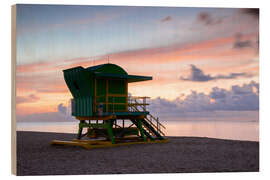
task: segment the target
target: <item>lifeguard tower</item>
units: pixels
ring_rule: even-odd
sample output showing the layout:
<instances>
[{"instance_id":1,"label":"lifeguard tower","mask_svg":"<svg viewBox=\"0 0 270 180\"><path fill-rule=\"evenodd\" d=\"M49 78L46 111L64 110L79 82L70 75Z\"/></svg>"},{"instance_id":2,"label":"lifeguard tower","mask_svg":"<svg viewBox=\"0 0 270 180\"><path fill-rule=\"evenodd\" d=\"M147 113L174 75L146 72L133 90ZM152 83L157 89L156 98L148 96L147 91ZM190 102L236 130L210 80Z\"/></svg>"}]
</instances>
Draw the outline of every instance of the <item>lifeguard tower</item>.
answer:
<instances>
[{"instance_id":1,"label":"lifeguard tower","mask_svg":"<svg viewBox=\"0 0 270 180\"><path fill-rule=\"evenodd\" d=\"M123 145L128 144L141 143L166 142L164 131L165 127L159 122L158 118L153 117L147 110L147 105L149 105L146 101L148 97L133 97L128 95L128 84L136 82L152 80L152 77L148 76L129 75L124 69L117 65L108 63L86 68L81 67L81 66L63 70L65 81L73 97L71 100L72 114L79 121L79 125L77 139L70 142L68 141L60 141L54 140L51 144L65 144L82 146L88 148ZM91 138L87 140L81 138L85 137L85 136Z\"/></svg>"}]
</instances>

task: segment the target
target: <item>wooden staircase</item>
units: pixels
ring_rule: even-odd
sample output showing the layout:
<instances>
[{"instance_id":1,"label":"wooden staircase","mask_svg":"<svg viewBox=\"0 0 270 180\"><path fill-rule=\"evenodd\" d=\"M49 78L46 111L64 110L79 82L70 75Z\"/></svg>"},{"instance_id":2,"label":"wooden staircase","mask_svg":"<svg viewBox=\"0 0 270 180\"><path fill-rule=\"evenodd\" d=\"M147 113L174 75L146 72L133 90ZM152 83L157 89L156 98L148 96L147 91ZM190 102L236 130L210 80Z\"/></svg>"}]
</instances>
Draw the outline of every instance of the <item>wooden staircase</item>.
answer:
<instances>
[{"instance_id":1,"label":"wooden staircase","mask_svg":"<svg viewBox=\"0 0 270 180\"><path fill-rule=\"evenodd\" d=\"M149 113L142 121L142 125L146 135L148 137L151 139L164 139L165 134L164 131L166 129L164 125L161 123L159 121L158 117L155 117ZM129 97L129 111L133 112L137 112L146 111L146 105L150 105L146 103L146 98L149 98L147 97ZM138 99L142 99L143 103L139 102L138 103Z\"/></svg>"}]
</instances>

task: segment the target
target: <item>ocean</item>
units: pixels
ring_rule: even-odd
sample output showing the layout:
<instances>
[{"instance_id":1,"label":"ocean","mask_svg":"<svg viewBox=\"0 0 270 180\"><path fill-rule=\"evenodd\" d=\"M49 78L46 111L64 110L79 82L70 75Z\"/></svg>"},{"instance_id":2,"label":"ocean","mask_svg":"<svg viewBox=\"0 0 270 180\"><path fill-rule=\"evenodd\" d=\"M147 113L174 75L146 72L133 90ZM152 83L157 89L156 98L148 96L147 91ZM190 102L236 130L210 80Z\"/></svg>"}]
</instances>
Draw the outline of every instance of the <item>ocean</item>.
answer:
<instances>
[{"instance_id":1,"label":"ocean","mask_svg":"<svg viewBox=\"0 0 270 180\"><path fill-rule=\"evenodd\" d=\"M166 128L164 131L167 136L184 136L205 137L236 140L240 140L259 141L259 121L179 121L175 120L173 121L163 121L162 123ZM77 133L78 127L78 122L74 121L74 122L20 122L17 123L17 131L30 131L47 132L70 133Z\"/></svg>"}]
</instances>

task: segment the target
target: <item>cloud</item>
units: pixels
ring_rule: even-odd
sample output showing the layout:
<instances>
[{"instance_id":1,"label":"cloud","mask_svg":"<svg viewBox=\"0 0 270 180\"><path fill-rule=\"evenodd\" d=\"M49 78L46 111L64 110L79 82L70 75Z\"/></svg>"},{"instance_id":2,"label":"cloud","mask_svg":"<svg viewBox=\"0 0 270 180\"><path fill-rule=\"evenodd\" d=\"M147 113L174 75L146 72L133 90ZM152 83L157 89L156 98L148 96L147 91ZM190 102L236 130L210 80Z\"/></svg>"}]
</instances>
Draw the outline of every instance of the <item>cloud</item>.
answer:
<instances>
[{"instance_id":1,"label":"cloud","mask_svg":"<svg viewBox=\"0 0 270 180\"><path fill-rule=\"evenodd\" d=\"M195 116L199 118L203 116L211 116L215 118L222 118L218 116L226 117L230 117L231 113L235 117L242 114L244 118L247 111L259 111L259 83L252 81L247 84L243 84L242 86L236 85L233 86L228 90L221 88L215 87L211 90L209 94L201 93L193 91L183 99L181 96L172 101L160 97L153 99L149 99L149 104L148 110L154 115L165 119L166 118L193 117ZM58 110L57 112L40 113L36 113L25 115L21 115L17 114L17 121L20 122L73 122L77 120L71 115L70 108L70 103L68 106L64 106L62 103L57 106ZM222 112L221 114L216 112Z\"/></svg>"},{"instance_id":2,"label":"cloud","mask_svg":"<svg viewBox=\"0 0 270 180\"><path fill-rule=\"evenodd\" d=\"M19 104L26 103L30 103L38 101L40 98L33 94L28 95L30 96L17 96L16 99L16 103Z\"/></svg>"},{"instance_id":3,"label":"cloud","mask_svg":"<svg viewBox=\"0 0 270 180\"><path fill-rule=\"evenodd\" d=\"M233 47L237 49L245 48L248 47L252 47L251 41L247 40L245 41L237 41L235 42Z\"/></svg>"},{"instance_id":4,"label":"cloud","mask_svg":"<svg viewBox=\"0 0 270 180\"><path fill-rule=\"evenodd\" d=\"M76 120L73 116L69 115L69 116L63 114L59 112L49 112L47 113L37 113L25 115L16 115L16 121L19 122L75 122Z\"/></svg>"},{"instance_id":5,"label":"cloud","mask_svg":"<svg viewBox=\"0 0 270 180\"><path fill-rule=\"evenodd\" d=\"M41 70L40 72L30 71L25 72L16 74L16 85L18 94L20 94L20 92L32 92L34 91L38 93L67 93L68 89L65 83L62 72L61 70L57 71L49 71L45 70Z\"/></svg>"},{"instance_id":6,"label":"cloud","mask_svg":"<svg viewBox=\"0 0 270 180\"><path fill-rule=\"evenodd\" d=\"M241 9L240 12L244 14L246 14L252 16L257 19L259 18L259 8L243 8L245 9Z\"/></svg>"},{"instance_id":7,"label":"cloud","mask_svg":"<svg viewBox=\"0 0 270 180\"><path fill-rule=\"evenodd\" d=\"M232 86L230 90L222 89L223 88L214 87L209 94L200 93L193 91L183 99L182 98L178 98L172 101L158 97L158 98L150 100L150 104L149 108L150 112L158 116L169 117L180 117L184 114L190 112L203 112L226 111L259 111L259 84L253 81L252 80L249 84L245 84L241 86L237 85Z\"/></svg>"},{"instance_id":8,"label":"cloud","mask_svg":"<svg viewBox=\"0 0 270 180\"><path fill-rule=\"evenodd\" d=\"M187 77L182 77L181 75L180 79L186 81L203 82L212 81L210 80L227 79L234 79L238 77L250 77L253 76L249 74L242 72L244 73L232 73L228 75L222 75L212 76L208 74L205 74L202 70L198 68L194 65L191 64L191 71L189 76Z\"/></svg>"},{"instance_id":9,"label":"cloud","mask_svg":"<svg viewBox=\"0 0 270 180\"><path fill-rule=\"evenodd\" d=\"M209 95L210 98L217 99L221 99L226 97L226 90L224 89L222 89L215 87L211 89L213 90L212 91Z\"/></svg>"},{"instance_id":10,"label":"cloud","mask_svg":"<svg viewBox=\"0 0 270 180\"><path fill-rule=\"evenodd\" d=\"M64 106L62 103L57 106L58 111L56 112L37 113L30 114L24 115L26 114L17 114L16 116L16 120L19 122L72 122L77 121L72 115L71 117L71 112L70 108L71 104L69 102L68 106Z\"/></svg>"},{"instance_id":11,"label":"cloud","mask_svg":"<svg viewBox=\"0 0 270 180\"><path fill-rule=\"evenodd\" d=\"M224 37L208 40L198 42L194 43L176 44L160 47L149 48L145 48L133 50L121 51L109 54L102 56L88 57L81 57L69 59L55 59L54 61L40 62L28 64L23 64L17 65L17 77L21 76L20 81L17 82L25 81L27 73L29 73L29 77L33 77L33 72L40 77L34 78L36 79L43 78L43 80L50 79L51 82L56 78L48 78L46 73L50 73L52 77L62 78L62 70L77 66L81 66L86 67L94 65L93 61L95 58L95 64L107 63L107 60L104 60L109 56L112 63L124 64L128 66L135 61L140 61L148 64L152 69L152 63L179 62L179 53L181 57L181 60L185 61L190 59L195 60L198 58L203 59L215 58L219 58L224 55L229 56L240 55L244 52L240 52L228 51L220 52L214 50L224 46L233 44L235 41L235 36L228 37ZM257 38L257 33L252 33L243 35L243 38ZM52 88L48 88L44 91L48 91ZM138 68L137 71L142 68ZM40 83L43 82L39 80Z\"/></svg>"},{"instance_id":12,"label":"cloud","mask_svg":"<svg viewBox=\"0 0 270 180\"><path fill-rule=\"evenodd\" d=\"M164 18L159 21L164 22L165 22L173 20L172 19L172 17L170 16L168 16Z\"/></svg>"},{"instance_id":13,"label":"cloud","mask_svg":"<svg viewBox=\"0 0 270 180\"><path fill-rule=\"evenodd\" d=\"M48 62L43 61L41 62L36 62L28 64L21 64L16 66L16 71L17 73L32 72L36 72L46 70L48 71L53 70L56 68L54 67L56 64L55 62L51 62L47 61Z\"/></svg>"},{"instance_id":14,"label":"cloud","mask_svg":"<svg viewBox=\"0 0 270 180\"><path fill-rule=\"evenodd\" d=\"M197 16L197 20L203 24L206 25L214 25L222 23L223 19L222 21L222 18L215 18L211 16L208 12L200 12Z\"/></svg>"},{"instance_id":15,"label":"cloud","mask_svg":"<svg viewBox=\"0 0 270 180\"><path fill-rule=\"evenodd\" d=\"M196 65L190 65L191 67L191 72L190 76L186 78L182 77L180 77L181 80L192 81L199 81L204 82L202 81L207 81L214 80L212 79L214 78L209 75L205 75L203 71L195 66Z\"/></svg>"},{"instance_id":16,"label":"cloud","mask_svg":"<svg viewBox=\"0 0 270 180\"><path fill-rule=\"evenodd\" d=\"M213 76L214 79L234 79L238 77L252 77L253 75L242 72L243 73L231 73L228 75L221 75Z\"/></svg>"},{"instance_id":17,"label":"cloud","mask_svg":"<svg viewBox=\"0 0 270 180\"><path fill-rule=\"evenodd\" d=\"M67 112L67 107L64 106L62 102L61 105L60 103L57 107L59 113L66 114Z\"/></svg>"},{"instance_id":18,"label":"cloud","mask_svg":"<svg viewBox=\"0 0 270 180\"><path fill-rule=\"evenodd\" d=\"M259 53L259 35L255 43L256 47L257 53Z\"/></svg>"},{"instance_id":19,"label":"cloud","mask_svg":"<svg viewBox=\"0 0 270 180\"><path fill-rule=\"evenodd\" d=\"M233 48L238 49L246 48L249 47L253 47L252 41L248 40L242 40L242 35L241 33L237 33L235 36L235 41L233 45Z\"/></svg>"}]
</instances>

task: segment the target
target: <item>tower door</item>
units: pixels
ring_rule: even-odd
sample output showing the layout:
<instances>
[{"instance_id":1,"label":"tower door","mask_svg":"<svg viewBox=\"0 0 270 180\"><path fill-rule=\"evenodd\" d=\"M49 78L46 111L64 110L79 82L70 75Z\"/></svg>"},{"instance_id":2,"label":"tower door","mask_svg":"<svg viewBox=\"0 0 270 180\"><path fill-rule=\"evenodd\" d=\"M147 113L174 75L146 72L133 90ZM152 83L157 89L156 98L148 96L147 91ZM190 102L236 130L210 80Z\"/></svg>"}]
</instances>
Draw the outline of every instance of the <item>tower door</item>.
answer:
<instances>
[{"instance_id":1,"label":"tower door","mask_svg":"<svg viewBox=\"0 0 270 180\"><path fill-rule=\"evenodd\" d=\"M127 112L127 91L127 80L123 79L111 79L113 80L108 80L108 84L107 82L108 88L108 103L109 101L108 107L109 111L116 112Z\"/></svg>"},{"instance_id":2,"label":"tower door","mask_svg":"<svg viewBox=\"0 0 270 180\"><path fill-rule=\"evenodd\" d=\"M103 107L103 112L125 112L128 110L127 97L128 93L127 92L127 80L123 79L96 79L95 97L96 109L96 113L98 108Z\"/></svg>"}]
</instances>

